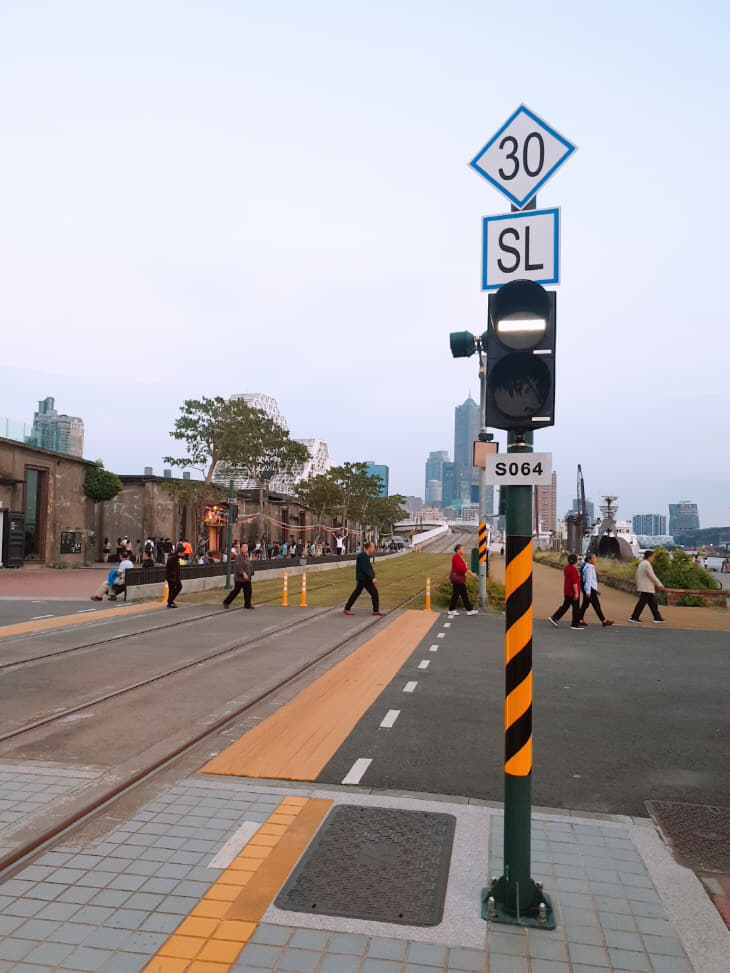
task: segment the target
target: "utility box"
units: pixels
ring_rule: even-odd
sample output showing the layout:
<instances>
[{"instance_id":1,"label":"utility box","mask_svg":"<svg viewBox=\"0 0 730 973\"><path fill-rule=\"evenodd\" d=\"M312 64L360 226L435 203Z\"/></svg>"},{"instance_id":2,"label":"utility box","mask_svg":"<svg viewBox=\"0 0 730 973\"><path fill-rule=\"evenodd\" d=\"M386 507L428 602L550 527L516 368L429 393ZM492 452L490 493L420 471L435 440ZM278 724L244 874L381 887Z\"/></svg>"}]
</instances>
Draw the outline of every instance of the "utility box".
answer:
<instances>
[{"instance_id":1,"label":"utility box","mask_svg":"<svg viewBox=\"0 0 730 973\"><path fill-rule=\"evenodd\" d=\"M479 569L479 555L478 548L472 548L471 553L471 571L478 575Z\"/></svg>"}]
</instances>

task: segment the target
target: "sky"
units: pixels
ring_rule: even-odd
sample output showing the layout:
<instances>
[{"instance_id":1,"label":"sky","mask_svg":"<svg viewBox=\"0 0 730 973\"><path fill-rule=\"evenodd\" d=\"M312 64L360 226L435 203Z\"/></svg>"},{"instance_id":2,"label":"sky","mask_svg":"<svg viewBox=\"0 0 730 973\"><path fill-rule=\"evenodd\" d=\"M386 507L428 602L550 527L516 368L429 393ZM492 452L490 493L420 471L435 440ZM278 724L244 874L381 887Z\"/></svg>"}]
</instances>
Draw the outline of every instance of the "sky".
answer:
<instances>
[{"instance_id":1,"label":"sky","mask_svg":"<svg viewBox=\"0 0 730 973\"><path fill-rule=\"evenodd\" d=\"M509 212L509 202L468 163L522 103L578 148L538 193L538 208L561 208L560 279L557 290L556 426L535 433L535 450L553 453L561 513L569 508L580 463L589 500L617 494L620 515L667 512L669 502L697 501L702 527L730 524L730 455L725 428L730 346L725 266L730 219L727 165L730 157L729 8L712 0L615 3L372 0L368 4L319 0L125 0L125 4L75 0L0 0L0 416L30 424L39 399L54 395L59 412L84 418L86 456L119 473L163 472L162 456L181 452L169 435L184 399L258 391L275 397L294 437L324 439L335 462L370 460L390 466L390 491L423 496L425 461L430 450L453 450L454 407L479 392L476 360L450 357L449 332L486 330L487 294L481 290L481 218Z\"/></svg>"}]
</instances>

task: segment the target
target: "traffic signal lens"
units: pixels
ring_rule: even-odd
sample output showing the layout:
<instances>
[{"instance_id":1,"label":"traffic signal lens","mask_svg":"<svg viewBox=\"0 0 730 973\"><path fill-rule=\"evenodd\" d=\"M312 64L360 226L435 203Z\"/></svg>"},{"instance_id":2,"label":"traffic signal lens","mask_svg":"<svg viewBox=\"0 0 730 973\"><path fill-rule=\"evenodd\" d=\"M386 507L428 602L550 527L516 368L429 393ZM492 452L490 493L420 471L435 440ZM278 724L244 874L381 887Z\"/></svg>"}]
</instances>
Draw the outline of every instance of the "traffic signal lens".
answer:
<instances>
[{"instance_id":1,"label":"traffic signal lens","mask_svg":"<svg viewBox=\"0 0 730 973\"><path fill-rule=\"evenodd\" d=\"M528 419L530 423L548 418L543 413L552 391L552 379L550 370L544 361L528 353L516 353L503 358L496 364L489 377L490 391L496 406L504 415L514 419Z\"/></svg>"},{"instance_id":2,"label":"traffic signal lens","mask_svg":"<svg viewBox=\"0 0 730 973\"><path fill-rule=\"evenodd\" d=\"M525 349L533 347L541 341L546 331L547 323L545 317L527 312L513 314L498 320L494 324L495 330L500 340L505 346L515 349Z\"/></svg>"}]
</instances>

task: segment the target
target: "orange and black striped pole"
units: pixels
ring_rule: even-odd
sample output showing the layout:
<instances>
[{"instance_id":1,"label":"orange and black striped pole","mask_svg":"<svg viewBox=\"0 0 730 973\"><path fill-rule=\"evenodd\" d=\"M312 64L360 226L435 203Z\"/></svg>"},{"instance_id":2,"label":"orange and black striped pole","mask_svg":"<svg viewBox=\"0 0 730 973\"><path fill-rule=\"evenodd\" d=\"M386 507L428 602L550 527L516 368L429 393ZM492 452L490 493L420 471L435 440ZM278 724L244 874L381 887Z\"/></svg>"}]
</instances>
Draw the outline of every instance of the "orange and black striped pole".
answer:
<instances>
[{"instance_id":1,"label":"orange and black striped pole","mask_svg":"<svg viewBox=\"0 0 730 973\"><path fill-rule=\"evenodd\" d=\"M486 522L480 521L478 528L478 571L479 599L480 607L484 608L488 607L488 601L486 589L487 565L487 527Z\"/></svg>"},{"instance_id":2,"label":"orange and black striped pole","mask_svg":"<svg viewBox=\"0 0 730 973\"><path fill-rule=\"evenodd\" d=\"M531 839L532 705L532 486L506 486L505 603L505 696L504 719L505 748L504 849L504 874L486 893L485 919L554 928L551 904L541 887L532 880L530 863ZM510 433L507 452L532 452L532 436L528 433L522 441Z\"/></svg>"}]
</instances>

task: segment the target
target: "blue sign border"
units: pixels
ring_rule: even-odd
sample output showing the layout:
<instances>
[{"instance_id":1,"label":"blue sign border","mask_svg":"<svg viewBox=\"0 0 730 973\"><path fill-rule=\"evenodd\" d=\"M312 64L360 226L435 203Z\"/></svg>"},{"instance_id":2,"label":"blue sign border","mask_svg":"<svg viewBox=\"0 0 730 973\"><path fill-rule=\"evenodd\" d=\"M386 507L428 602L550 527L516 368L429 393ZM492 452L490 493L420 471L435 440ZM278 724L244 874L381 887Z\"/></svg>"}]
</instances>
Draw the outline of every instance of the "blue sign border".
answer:
<instances>
[{"instance_id":1,"label":"blue sign border","mask_svg":"<svg viewBox=\"0 0 730 973\"><path fill-rule=\"evenodd\" d=\"M555 254L554 269L554 276L541 279L534 281L542 285L559 283L560 267L559 235L560 213L560 208L552 208L541 210L531 210L489 217L483 217L482 226L483 253L482 260L482 291L491 291L498 290L506 281L500 284L487 284L487 238L488 224L499 221L511 220L511 221L528 219L539 215L554 215L554 250Z\"/></svg>"},{"instance_id":2,"label":"blue sign border","mask_svg":"<svg viewBox=\"0 0 730 973\"><path fill-rule=\"evenodd\" d=\"M552 175L575 150L576 146L571 143L557 132L523 104L513 113L496 133L483 147L469 164L472 168L493 185L516 206L521 210L529 202ZM503 133L519 114L523 113L528 116L552 136L565 146L567 150L537 184L521 199L512 194L503 184L496 180L478 165L477 161Z\"/></svg>"}]
</instances>

